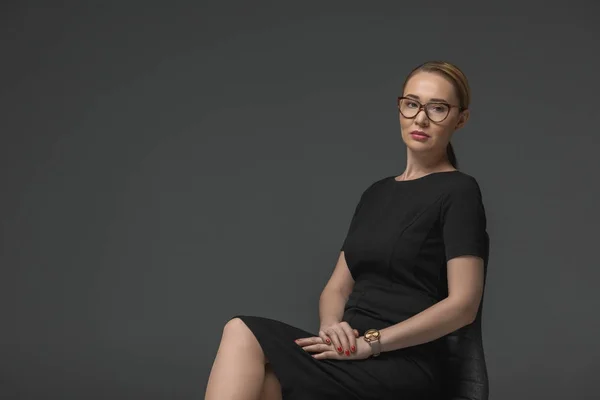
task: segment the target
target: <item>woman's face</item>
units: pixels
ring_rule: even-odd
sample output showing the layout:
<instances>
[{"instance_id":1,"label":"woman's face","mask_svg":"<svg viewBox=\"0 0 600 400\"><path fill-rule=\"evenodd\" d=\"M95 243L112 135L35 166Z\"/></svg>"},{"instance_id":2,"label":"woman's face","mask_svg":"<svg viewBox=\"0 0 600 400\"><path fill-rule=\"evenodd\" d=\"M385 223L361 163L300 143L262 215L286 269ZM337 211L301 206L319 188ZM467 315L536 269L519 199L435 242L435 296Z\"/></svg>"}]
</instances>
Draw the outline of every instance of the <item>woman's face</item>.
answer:
<instances>
[{"instance_id":1,"label":"woman's face","mask_svg":"<svg viewBox=\"0 0 600 400\"><path fill-rule=\"evenodd\" d=\"M406 118L399 112L399 119L402 137L408 148L418 152L434 150L444 153L454 131L462 127L468 119L468 109L460 113L458 107L451 107L447 116L442 122L435 122L429 119L423 109L413 118ZM420 103L424 105L429 102L442 103L459 106L459 99L453 86L447 79L436 73L420 72L412 76L407 83L403 95L412 99L403 101L404 110L418 109ZM434 114L443 115L444 107L432 106L431 111L432 118L436 119ZM416 131L426 134L426 136L422 136L412 133Z\"/></svg>"}]
</instances>

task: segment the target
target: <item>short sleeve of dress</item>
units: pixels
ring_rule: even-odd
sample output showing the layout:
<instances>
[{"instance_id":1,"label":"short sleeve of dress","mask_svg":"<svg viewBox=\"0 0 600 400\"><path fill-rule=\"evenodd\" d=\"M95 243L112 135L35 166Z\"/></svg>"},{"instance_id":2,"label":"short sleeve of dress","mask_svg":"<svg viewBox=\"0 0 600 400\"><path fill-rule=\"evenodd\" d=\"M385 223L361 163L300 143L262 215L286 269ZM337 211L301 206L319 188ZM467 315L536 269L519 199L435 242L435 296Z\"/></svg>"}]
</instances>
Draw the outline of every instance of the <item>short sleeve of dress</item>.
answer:
<instances>
[{"instance_id":1,"label":"short sleeve of dress","mask_svg":"<svg viewBox=\"0 0 600 400\"><path fill-rule=\"evenodd\" d=\"M478 256L486 260L488 251L488 238L486 230L486 216L480 188L476 180L472 178L455 186L444 199L442 206L441 221L446 261L459 256L468 255Z\"/></svg>"},{"instance_id":2,"label":"short sleeve of dress","mask_svg":"<svg viewBox=\"0 0 600 400\"><path fill-rule=\"evenodd\" d=\"M347 233L341 247L340 251L344 251L345 250L346 242L349 233L353 228L355 224L356 220L356 216L361 207L363 203L364 197L364 193L363 193L360 198L356 206L355 207L349 226L347 230Z\"/></svg>"}]
</instances>

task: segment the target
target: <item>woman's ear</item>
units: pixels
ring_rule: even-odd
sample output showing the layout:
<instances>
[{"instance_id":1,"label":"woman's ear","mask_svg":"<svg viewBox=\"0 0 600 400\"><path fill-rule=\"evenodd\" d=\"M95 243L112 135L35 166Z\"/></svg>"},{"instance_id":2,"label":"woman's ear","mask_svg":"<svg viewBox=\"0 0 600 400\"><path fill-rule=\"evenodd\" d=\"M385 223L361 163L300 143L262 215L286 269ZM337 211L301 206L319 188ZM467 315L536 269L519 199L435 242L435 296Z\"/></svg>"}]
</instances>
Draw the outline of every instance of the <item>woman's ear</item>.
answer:
<instances>
[{"instance_id":1,"label":"woman's ear","mask_svg":"<svg viewBox=\"0 0 600 400\"><path fill-rule=\"evenodd\" d=\"M470 110L467 109L467 110L462 111L460 115L459 116L455 129L459 129L463 127L466 123L468 120L470 116Z\"/></svg>"}]
</instances>

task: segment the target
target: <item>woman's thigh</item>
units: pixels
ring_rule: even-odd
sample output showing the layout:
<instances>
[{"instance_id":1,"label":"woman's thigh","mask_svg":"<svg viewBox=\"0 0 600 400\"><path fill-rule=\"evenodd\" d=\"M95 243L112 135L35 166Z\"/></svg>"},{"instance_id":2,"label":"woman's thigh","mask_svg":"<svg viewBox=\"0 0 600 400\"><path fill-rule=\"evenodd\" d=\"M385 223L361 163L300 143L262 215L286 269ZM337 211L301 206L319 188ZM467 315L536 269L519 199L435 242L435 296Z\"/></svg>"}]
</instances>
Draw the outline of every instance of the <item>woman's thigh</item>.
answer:
<instances>
[{"instance_id":1,"label":"woman's thigh","mask_svg":"<svg viewBox=\"0 0 600 400\"><path fill-rule=\"evenodd\" d=\"M277 378L269 364L266 364L265 369L265 377L261 396L261 400L282 400L281 386Z\"/></svg>"}]
</instances>

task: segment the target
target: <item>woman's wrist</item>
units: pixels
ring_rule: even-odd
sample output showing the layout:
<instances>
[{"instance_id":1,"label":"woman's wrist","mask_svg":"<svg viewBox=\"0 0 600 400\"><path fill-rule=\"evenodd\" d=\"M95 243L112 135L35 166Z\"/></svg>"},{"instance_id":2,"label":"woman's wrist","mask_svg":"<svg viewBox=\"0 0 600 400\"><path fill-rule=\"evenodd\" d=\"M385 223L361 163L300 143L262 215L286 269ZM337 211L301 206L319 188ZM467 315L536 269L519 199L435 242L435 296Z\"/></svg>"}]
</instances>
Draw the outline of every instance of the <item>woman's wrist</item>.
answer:
<instances>
[{"instance_id":1,"label":"woman's wrist","mask_svg":"<svg viewBox=\"0 0 600 400\"><path fill-rule=\"evenodd\" d=\"M327 318L322 318L320 321L320 327L328 326L340 323L341 321L342 320L334 317L329 317Z\"/></svg>"}]
</instances>

